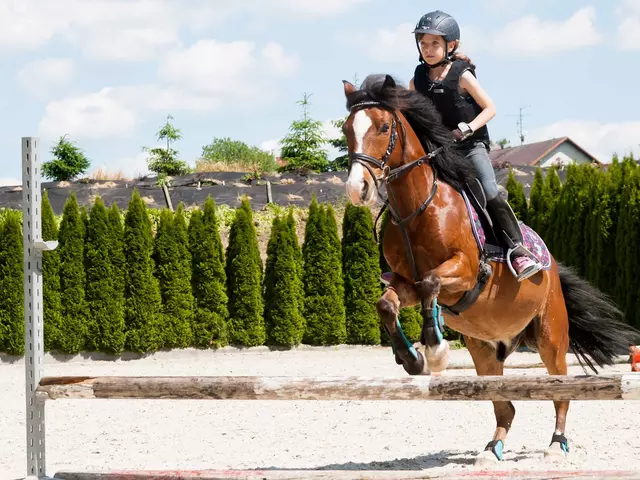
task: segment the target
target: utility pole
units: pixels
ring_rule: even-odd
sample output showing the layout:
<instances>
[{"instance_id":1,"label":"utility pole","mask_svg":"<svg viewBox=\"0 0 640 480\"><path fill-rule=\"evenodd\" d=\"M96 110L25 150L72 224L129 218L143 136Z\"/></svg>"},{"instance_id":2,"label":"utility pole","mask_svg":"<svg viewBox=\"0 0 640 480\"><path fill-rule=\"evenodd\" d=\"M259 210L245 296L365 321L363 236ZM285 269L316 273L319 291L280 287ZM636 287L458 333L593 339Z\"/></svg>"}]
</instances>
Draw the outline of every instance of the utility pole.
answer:
<instances>
[{"instance_id":1,"label":"utility pole","mask_svg":"<svg viewBox=\"0 0 640 480\"><path fill-rule=\"evenodd\" d=\"M531 106L529 105L522 107L519 108L518 121L517 120L518 131L518 135L520 139L520 145L523 145L525 137L524 135L523 120L523 110Z\"/></svg>"}]
</instances>

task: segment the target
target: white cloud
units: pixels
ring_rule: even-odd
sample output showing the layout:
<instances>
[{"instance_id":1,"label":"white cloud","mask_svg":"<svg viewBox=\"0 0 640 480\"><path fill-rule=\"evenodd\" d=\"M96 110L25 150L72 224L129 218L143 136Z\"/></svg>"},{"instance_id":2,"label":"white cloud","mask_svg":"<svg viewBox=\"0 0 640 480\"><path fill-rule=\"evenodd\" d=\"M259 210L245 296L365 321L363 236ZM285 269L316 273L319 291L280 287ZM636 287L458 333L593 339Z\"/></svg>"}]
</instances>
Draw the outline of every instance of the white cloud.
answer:
<instances>
[{"instance_id":1,"label":"white cloud","mask_svg":"<svg viewBox=\"0 0 640 480\"><path fill-rule=\"evenodd\" d=\"M382 62L392 62L403 63L417 60L418 53L414 38L411 32L416 28L414 24L406 23L402 23L393 28L380 28L372 32L358 34L357 42L359 46L365 50L372 59Z\"/></svg>"},{"instance_id":2,"label":"white cloud","mask_svg":"<svg viewBox=\"0 0 640 480\"><path fill-rule=\"evenodd\" d=\"M79 47L87 57L100 59L134 61L153 59L170 47L180 47L180 30L195 33L209 31L212 26L231 16L244 17L245 25L257 17L262 25L271 18L293 17L311 20L319 16L330 16L343 13L370 0L327 0L321 1L277 0L240 0L233 2L218 0L192 0L187 7L181 0L55 0L0 0L0 50L11 51L34 50L54 40L60 40Z\"/></svg>"},{"instance_id":3,"label":"white cloud","mask_svg":"<svg viewBox=\"0 0 640 480\"><path fill-rule=\"evenodd\" d=\"M135 111L114 98L113 88L104 88L98 92L86 95L66 98L51 102L46 106L44 118L40 121L39 128L42 135L47 138L53 138L67 134L75 138L88 138L93 139L109 137L127 136L132 134L137 124L137 115Z\"/></svg>"},{"instance_id":4,"label":"white cloud","mask_svg":"<svg viewBox=\"0 0 640 480\"><path fill-rule=\"evenodd\" d=\"M265 83L270 80L268 75L261 74L258 82L253 72L270 72L279 75L289 75L298 69L298 57L286 55L280 45L270 42L256 55L254 42L238 41L225 43L212 39L203 39L186 49L168 53L159 65L159 77L170 85L177 85L197 93L220 95L234 93L241 93L245 95L249 92L256 93L264 91Z\"/></svg>"},{"instance_id":5,"label":"white cloud","mask_svg":"<svg viewBox=\"0 0 640 480\"><path fill-rule=\"evenodd\" d=\"M256 3L254 8L268 10L276 10L287 15L308 17L312 19L321 16L331 16L347 12L351 9L369 2L371 0L272 0L261 0L259 3L254 0L249 0L246 2L253 1Z\"/></svg>"},{"instance_id":6,"label":"white cloud","mask_svg":"<svg viewBox=\"0 0 640 480\"><path fill-rule=\"evenodd\" d=\"M45 115L40 124L42 135L55 136L67 133L77 138L102 138L132 134L142 113L146 111L213 111L224 102L252 101L254 106L261 97L265 102L274 98L276 90L274 84L278 77L292 74L300 66L297 57L286 54L280 45L269 42L257 53L255 43L243 41L225 43L210 39L204 39L185 49L169 52L159 63L159 83L111 87L104 88L99 92L78 95L51 102L47 105ZM257 70L263 72L258 80L252 73Z\"/></svg>"},{"instance_id":7,"label":"white cloud","mask_svg":"<svg viewBox=\"0 0 640 480\"><path fill-rule=\"evenodd\" d=\"M489 38L486 46L494 53L533 57L555 55L601 43L604 37L595 27L596 12L594 7L589 6L580 9L565 21L557 21L543 20L534 15L527 15L508 24Z\"/></svg>"},{"instance_id":8,"label":"white cloud","mask_svg":"<svg viewBox=\"0 0 640 480\"><path fill-rule=\"evenodd\" d=\"M618 27L617 32L617 44L619 49L627 51L636 51L640 50L640 0L624 0L621 4L618 13L621 18L621 22Z\"/></svg>"},{"instance_id":9,"label":"white cloud","mask_svg":"<svg viewBox=\"0 0 640 480\"><path fill-rule=\"evenodd\" d=\"M556 137L568 136L579 145L600 160L606 163L610 161L615 152L621 157L634 151L637 158L640 151L640 121L615 123L601 123L596 121L576 120L565 120L531 130L526 137L527 143L550 139Z\"/></svg>"},{"instance_id":10,"label":"white cloud","mask_svg":"<svg viewBox=\"0 0 640 480\"><path fill-rule=\"evenodd\" d=\"M27 64L17 73L17 79L23 89L39 98L45 98L55 93L70 83L75 75L75 65L72 59L64 58L46 58L48 59L38 60Z\"/></svg>"}]
</instances>

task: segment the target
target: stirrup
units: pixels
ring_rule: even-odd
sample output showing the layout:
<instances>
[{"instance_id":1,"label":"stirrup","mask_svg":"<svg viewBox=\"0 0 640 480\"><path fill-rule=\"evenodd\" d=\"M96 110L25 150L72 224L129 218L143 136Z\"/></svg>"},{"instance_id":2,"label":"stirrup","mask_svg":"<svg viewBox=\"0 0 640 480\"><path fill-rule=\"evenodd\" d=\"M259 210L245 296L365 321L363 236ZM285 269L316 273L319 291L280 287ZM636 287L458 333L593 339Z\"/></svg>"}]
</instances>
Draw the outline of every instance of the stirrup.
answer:
<instances>
[{"instance_id":1,"label":"stirrup","mask_svg":"<svg viewBox=\"0 0 640 480\"><path fill-rule=\"evenodd\" d=\"M519 283L525 280L539 272L542 268L539 262L535 257L524 245L520 244L516 244L515 246L508 249L506 257L506 262L509 269L517 280ZM512 261L511 258L513 253L516 252L526 256L536 264L530 267L519 274L515 270L512 265Z\"/></svg>"}]
</instances>

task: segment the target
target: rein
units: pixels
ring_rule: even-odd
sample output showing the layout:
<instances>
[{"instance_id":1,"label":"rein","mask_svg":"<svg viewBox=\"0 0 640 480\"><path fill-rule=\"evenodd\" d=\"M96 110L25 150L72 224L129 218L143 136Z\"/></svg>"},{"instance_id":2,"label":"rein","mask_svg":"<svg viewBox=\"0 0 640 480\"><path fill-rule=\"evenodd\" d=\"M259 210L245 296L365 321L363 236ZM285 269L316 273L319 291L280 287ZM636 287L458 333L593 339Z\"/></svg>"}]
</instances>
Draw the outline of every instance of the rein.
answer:
<instances>
[{"instance_id":1,"label":"rein","mask_svg":"<svg viewBox=\"0 0 640 480\"><path fill-rule=\"evenodd\" d=\"M404 165L405 149L402 150L402 164L395 168L390 168L386 163L394 149L397 141L397 123L402 127L402 144L406 146L406 131L401 121L394 110L377 101L365 101L354 104L349 110L353 111L374 107L389 110L393 116L389 145L381 159L362 153L349 153L349 172L353 163L358 163L367 169L373 178L380 197L380 183L387 185L398 180L415 168L426 164L443 150L442 145L425 155ZM376 228L377 223L384 210L388 208L392 217L391 221L400 227L405 248L407 253L407 257L415 282L420 282L420 278L406 227L408 223L427 208L437 193L438 180L437 179L437 170L433 169L433 181L429 195L415 211L405 218L401 218L395 196L391 189L387 188L388 200L383 200L384 204L374 223L374 236L377 244L378 240ZM382 170L382 175L376 176L373 170L372 166Z\"/></svg>"}]
</instances>

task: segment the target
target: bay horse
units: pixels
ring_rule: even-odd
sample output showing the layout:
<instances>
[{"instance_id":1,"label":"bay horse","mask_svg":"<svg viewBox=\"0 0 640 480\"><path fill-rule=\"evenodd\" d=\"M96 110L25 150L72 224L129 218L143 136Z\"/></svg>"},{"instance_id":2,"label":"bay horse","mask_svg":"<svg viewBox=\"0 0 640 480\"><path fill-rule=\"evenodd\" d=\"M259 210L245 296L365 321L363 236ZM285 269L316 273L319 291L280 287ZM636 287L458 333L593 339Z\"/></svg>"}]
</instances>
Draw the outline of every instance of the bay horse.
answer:
<instances>
[{"instance_id":1,"label":"bay horse","mask_svg":"<svg viewBox=\"0 0 640 480\"><path fill-rule=\"evenodd\" d=\"M570 346L578 358L597 373L593 361L600 366L611 365L616 355L626 353L640 333L624 323L622 314L606 296L572 271L550 257L547 268L518 283L505 262L493 261L477 241L465 195L474 195L475 173L471 164L457 153L455 140L428 98L418 92L401 86L389 75L369 75L358 89L348 81L343 82L349 116L342 127L348 143L349 168L346 191L351 203L370 206L382 197L391 217L383 232L383 254L393 273L376 307L381 323L388 333L396 361L411 375L441 373L448 366L448 342L442 337L443 319L454 330L461 333L478 375L503 375L504 360L522 343L537 351L550 375L567 375L566 356ZM493 401L496 428L492 439L476 458L476 465L502 461L505 441L515 415L515 409L511 401ZM407 340L398 321L399 309L422 303L423 325L420 343L424 345L424 355ZM555 425L545 457L564 458L569 450L565 430L569 401L555 401ZM385 186L387 199L380 189Z\"/></svg>"}]
</instances>

